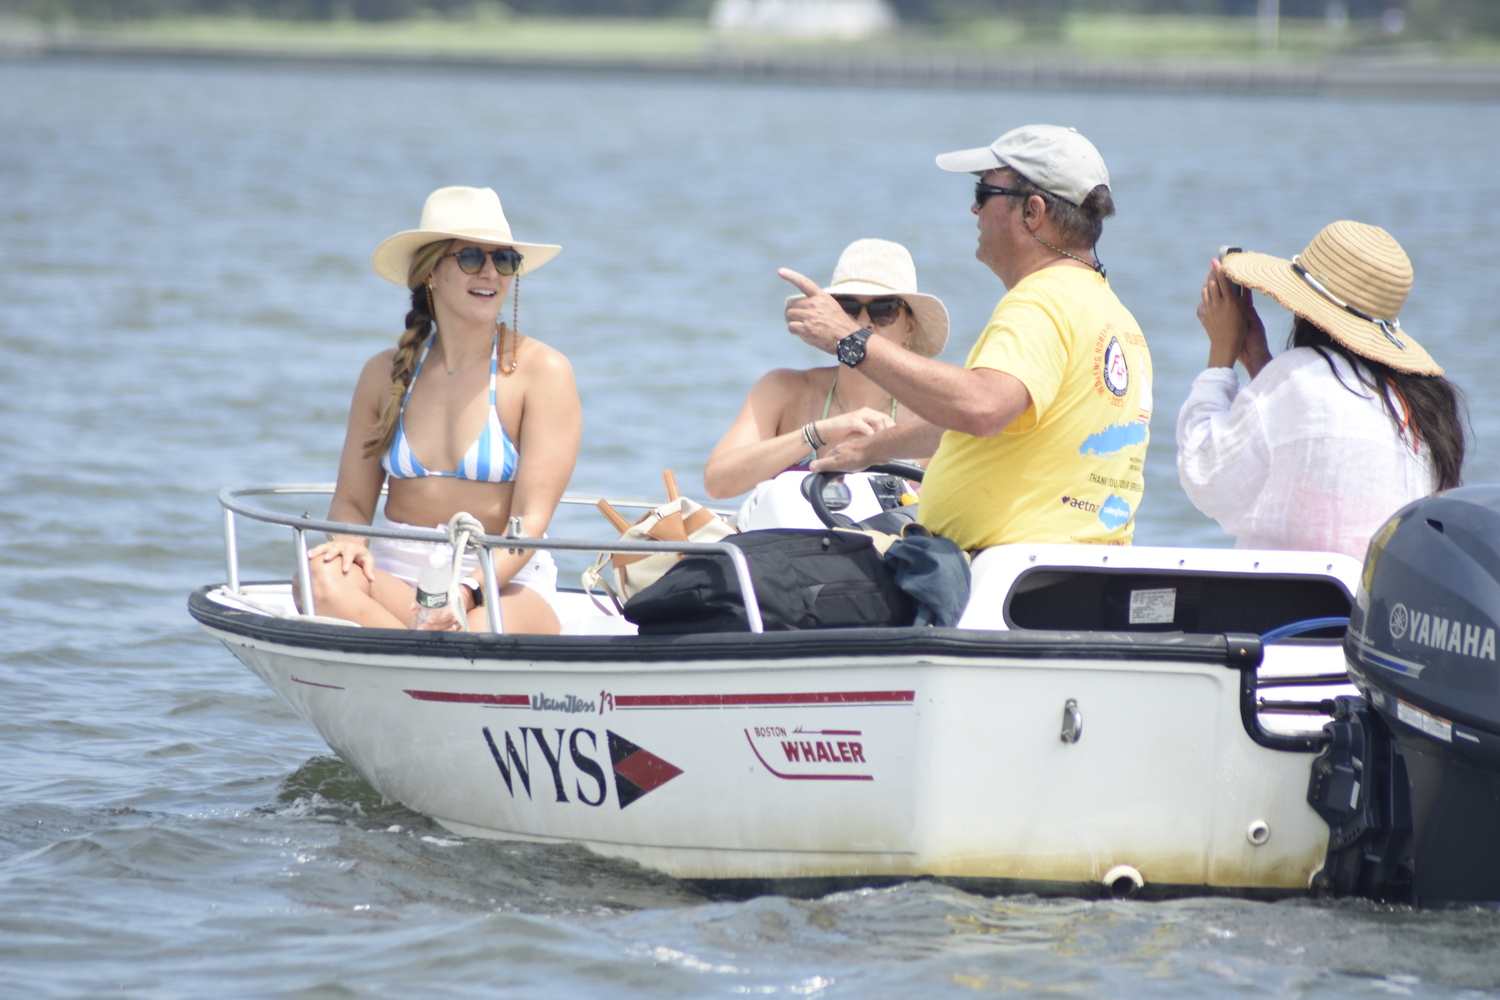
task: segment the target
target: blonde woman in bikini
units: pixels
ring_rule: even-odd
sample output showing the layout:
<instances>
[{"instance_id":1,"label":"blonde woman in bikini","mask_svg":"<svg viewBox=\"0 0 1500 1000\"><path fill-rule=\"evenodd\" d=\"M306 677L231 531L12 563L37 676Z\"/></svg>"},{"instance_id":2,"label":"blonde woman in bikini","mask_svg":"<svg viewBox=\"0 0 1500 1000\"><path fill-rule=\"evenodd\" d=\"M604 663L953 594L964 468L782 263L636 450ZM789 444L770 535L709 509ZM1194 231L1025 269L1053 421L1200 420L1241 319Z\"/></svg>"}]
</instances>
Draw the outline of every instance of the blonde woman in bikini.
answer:
<instances>
[{"instance_id":1,"label":"blonde woman in bikini","mask_svg":"<svg viewBox=\"0 0 1500 1000\"><path fill-rule=\"evenodd\" d=\"M560 247L514 241L497 195L489 188L447 187L433 193L424 206L420 228L393 236L376 249L372 262L379 276L411 290L410 311L396 348L379 353L366 364L356 386L329 519L352 524L373 524L383 485L389 484L384 516L390 526L443 526L459 510L476 516L489 534L503 534L512 517L520 517L525 536L543 535L574 469L581 435L581 408L570 364L561 353L517 331L514 304L509 325L500 319L518 278L552 259ZM339 535L309 553L309 575L318 612L370 627L409 628L413 619L416 578L435 545ZM506 632L557 633L560 624L552 608L557 571L546 551L493 553ZM462 597L472 629L486 628L477 564L471 553ZM457 620L447 615L423 627L457 628Z\"/></svg>"},{"instance_id":2,"label":"blonde woman in bikini","mask_svg":"<svg viewBox=\"0 0 1500 1000\"><path fill-rule=\"evenodd\" d=\"M914 418L886 392L855 369L841 365L806 370L776 369L765 375L753 386L735 422L710 454L704 473L705 492L714 499L742 494L790 469L804 467L831 446L851 437L869 435ZM862 239L850 244L841 255L826 291L839 301L848 315L878 336L887 338L927 358L941 352L948 335L948 313L938 298L918 293L914 261L904 246L884 240Z\"/></svg>"}]
</instances>

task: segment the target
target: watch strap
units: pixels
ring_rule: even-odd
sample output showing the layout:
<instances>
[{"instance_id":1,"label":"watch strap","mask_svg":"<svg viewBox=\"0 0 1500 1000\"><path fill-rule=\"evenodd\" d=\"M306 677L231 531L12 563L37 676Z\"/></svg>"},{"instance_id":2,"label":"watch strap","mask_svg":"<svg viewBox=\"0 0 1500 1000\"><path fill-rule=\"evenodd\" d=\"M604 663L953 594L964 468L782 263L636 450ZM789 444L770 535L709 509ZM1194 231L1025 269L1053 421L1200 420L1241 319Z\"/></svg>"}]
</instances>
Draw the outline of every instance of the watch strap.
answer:
<instances>
[{"instance_id":1,"label":"watch strap","mask_svg":"<svg viewBox=\"0 0 1500 1000\"><path fill-rule=\"evenodd\" d=\"M470 577L465 577L459 584L470 591L474 609L484 605L484 592L481 582Z\"/></svg>"}]
</instances>

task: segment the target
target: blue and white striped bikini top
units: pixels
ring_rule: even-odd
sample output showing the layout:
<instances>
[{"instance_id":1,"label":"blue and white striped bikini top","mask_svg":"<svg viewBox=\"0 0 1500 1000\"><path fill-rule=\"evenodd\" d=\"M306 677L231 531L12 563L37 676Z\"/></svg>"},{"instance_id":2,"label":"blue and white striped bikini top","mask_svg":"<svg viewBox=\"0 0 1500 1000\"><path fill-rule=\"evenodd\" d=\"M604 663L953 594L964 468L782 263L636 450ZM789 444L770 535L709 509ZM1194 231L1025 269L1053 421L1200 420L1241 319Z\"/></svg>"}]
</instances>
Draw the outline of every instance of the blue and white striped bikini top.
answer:
<instances>
[{"instance_id":1,"label":"blue and white striped bikini top","mask_svg":"<svg viewBox=\"0 0 1500 1000\"><path fill-rule=\"evenodd\" d=\"M509 482L515 479L520 455L502 426L496 411L499 334L497 329L490 367L488 420L479 437L468 449L454 472L431 471L425 468L412 452L404 431L404 412L406 404L435 338L429 339L402 402L395 435L389 448L382 457L382 466L392 478L450 477L483 482Z\"/></svg>"}]
</instances>

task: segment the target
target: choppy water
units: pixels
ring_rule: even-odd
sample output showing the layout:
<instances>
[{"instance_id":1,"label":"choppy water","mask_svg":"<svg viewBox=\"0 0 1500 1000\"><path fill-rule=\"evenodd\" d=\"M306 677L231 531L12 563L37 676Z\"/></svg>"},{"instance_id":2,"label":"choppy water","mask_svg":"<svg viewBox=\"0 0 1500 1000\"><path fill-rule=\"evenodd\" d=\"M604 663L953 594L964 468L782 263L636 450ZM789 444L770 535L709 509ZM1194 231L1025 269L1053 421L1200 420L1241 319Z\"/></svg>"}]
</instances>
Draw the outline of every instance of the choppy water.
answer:
<instances>
[{"instance_id":1,"label":"choppy water","mask_svg":"<svg viewBox=\"0 0 1500 1000\"><path fill-rule=\"evenodd\" d=\"M331 479L354 373L397 332L403 296L371 275L366 259L380 238L414 223L423 196L441 183L493 184L502 194L518 235L567 247L523 288L522 327L571 355L589 419L575 489L650 495L669 465L688 485L756 374L775 365L820 363L779 325L781 264L825 278L840 247L863 235L903 240L955 318L950 359L960 359L1001 290L975 261L967 182L932 168L933 153L982 143L1026 120L1076 124L1111 163L1120 210L1100 248L1116 288L1152 339L1158 407L1139 542L1225 542L1176 489L1170 442L1174 413L1207 350L1191 311L1207 258L1223 242L1291 255L1325 222L1346 216L1387 226L1411 252L1419 277L1404 320L1469 392L1476 438L1469 480L1500 482L1494 272L1500 261L1500 106L1470 103L866 89L398 70L392 72L0 62L0 481L0 630L0 995L21 997L798 996L1470 996L1500 992L1500 917L1481 911L1422 913L1361 903L995 901L924 883L812 900L710 901L659 875L577 849L462 840L377 797L271 694L187 619L185 593L222 575L214 490L233 481ZM273 534L248 539L251 565L284 575L289 545ZM600 532L588 514L562 526Z\"/></svg>"}]
</instances>

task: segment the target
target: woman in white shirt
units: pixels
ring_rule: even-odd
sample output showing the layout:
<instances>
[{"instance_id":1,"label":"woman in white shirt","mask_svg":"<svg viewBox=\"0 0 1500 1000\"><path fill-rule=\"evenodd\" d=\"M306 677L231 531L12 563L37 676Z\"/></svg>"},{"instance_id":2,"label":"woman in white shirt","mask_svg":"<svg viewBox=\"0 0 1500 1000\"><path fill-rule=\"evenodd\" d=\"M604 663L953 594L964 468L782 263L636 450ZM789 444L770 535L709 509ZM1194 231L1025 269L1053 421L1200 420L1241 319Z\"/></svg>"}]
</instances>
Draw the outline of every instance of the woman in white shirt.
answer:
<instances>
[{"instance_id":1,"label":"woman in white shirt","mask_svg":"<svg viewBox=\"0 0 1500 1000\"><path fill-rule=\"evenodd\" d=\"M1325 227L1299 256L1286 260L1259 253L1232 253L1211 265L1196 312L1210 339L1209 367L1197 377L1177 422L1177 462L1182 485L1196 506L1237 538L1237 547L1335 551L1363 560L1370 535L1397 510L1416 499L1460 484L1465 445L1457 391L1431 356L1400 327L1397 317L1412 283L1411 263L1395 239L1378 227L1343 220ZM1251 288L1263 291L1296 315L1287 350L1273 359L1249 293ZM1252 379L1242 391L1232 366L1239 360Z\"/></svg>"}]
</instances>

